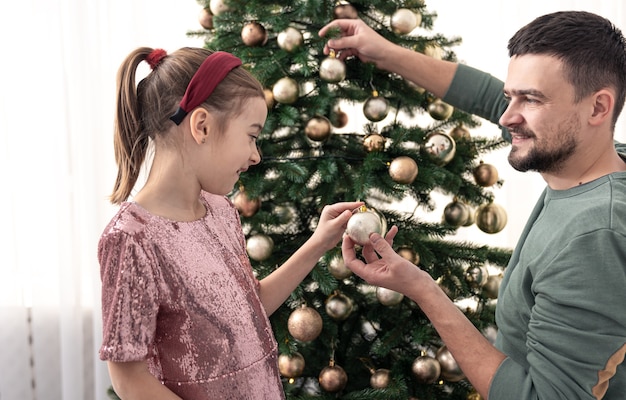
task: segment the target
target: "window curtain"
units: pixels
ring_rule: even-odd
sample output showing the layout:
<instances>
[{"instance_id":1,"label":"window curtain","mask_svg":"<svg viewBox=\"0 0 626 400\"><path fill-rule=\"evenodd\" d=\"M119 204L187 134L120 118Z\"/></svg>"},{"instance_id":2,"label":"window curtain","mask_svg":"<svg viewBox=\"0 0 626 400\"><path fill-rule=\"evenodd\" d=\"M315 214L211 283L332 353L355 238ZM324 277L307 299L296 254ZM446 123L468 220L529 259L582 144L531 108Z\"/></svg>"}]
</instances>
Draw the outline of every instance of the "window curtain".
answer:
<instances>
[{"instance_id":1,"label":"window curtain","mask_svg":"<svg viewBox=\"0 0 626 400\"><path fill-rule=\"evenodd\" d=\"M109 382L105 364L97 356L101 338L99 272L96 256L96 246L100 233L115 211L107 200L116 172L113 158L112 135L116 68L129 51L139 46L161 47L169 51L188 45L203 46L202 39L186 37L187 31L200 29L197 19L201 4L193 0L96 0L88 2L77 0L31 0L4 4L0 13L0 38L2 54L0 109L0 176L2 184L0 206L2 213L0 249L0 399L5 400L58 399L69 400L106 399ZM518 28L538 15L561 9L584 9L609 17L622 29L626 28L623 4L619 1L540 1L532 0L495 3L489 0L462 1L429 0L426 6L439 14L434 30L448 36L459 35L464 41L455 51L461 61L488 71L502 79L506 77L506 40ZM538 193L545 184L536 174L518 174L507 165L505 153L485 159L497 166L506 185L496 191L496 199L509 211L509 223L501 234L491 236L470 229L458 234L464 239L510 247L514 245ZM497 129L487 122L480 128L485 135L497 134ZM616 138L624 140L623 122L619 123Z\"/></svg>"}]
</instances>

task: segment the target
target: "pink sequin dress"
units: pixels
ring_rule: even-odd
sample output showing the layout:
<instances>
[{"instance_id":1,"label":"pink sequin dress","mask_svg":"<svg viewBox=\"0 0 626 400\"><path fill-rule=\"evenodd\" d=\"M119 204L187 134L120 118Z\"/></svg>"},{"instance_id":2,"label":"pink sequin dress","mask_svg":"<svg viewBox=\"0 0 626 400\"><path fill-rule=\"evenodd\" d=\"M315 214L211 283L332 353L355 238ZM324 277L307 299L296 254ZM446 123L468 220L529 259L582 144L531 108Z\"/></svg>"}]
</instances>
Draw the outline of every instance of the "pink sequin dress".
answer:
<instances>
[{"instance_id":1,"label":"pink sequin dress","mask_svg":"<svg viewBox=\"0 0 626 400\"><path fill-rule=\"evenodd\" d=\"M120 362L147 360L151 373L174 392L185 400L244 399L285 399L277 365L277 345L267 316L258 296L258 282L255 278L245 248L245 241L236 209L227 198L203 192L201 197L207 209L206 217L192 222L179 222L153 215L134 202L125 202L103 232L98 247L102 284L103 341L100 351L100 359Z\"/></svg>"}]
</instances>

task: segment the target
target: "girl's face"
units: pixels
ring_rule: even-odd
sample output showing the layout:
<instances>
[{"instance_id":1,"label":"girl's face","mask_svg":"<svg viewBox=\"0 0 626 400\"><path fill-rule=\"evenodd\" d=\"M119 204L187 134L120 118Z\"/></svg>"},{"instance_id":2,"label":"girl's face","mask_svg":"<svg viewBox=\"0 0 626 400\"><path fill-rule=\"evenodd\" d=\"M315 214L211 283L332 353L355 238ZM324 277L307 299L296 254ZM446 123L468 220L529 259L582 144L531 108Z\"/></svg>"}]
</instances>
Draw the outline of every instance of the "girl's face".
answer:
<instances>
[{"instance_id":1,"label":"girl's face","mask_svg":"<svg viewBox=\"0 0 626 400\"><path fill-rule=\"evenodd\" d=\"M264 125L267 115L267 106L265 100L259 96L250 99L244 104L243 111L229 122L225 132L210 134L206 145L205 160L202 164L202 171L198 171L199 178L203 190L214 194L223 195L229 194L239 179L240 174L244 172L252 165L258 164L261 160L257 147L256 141Z\"/></svg>"}]
</instances>

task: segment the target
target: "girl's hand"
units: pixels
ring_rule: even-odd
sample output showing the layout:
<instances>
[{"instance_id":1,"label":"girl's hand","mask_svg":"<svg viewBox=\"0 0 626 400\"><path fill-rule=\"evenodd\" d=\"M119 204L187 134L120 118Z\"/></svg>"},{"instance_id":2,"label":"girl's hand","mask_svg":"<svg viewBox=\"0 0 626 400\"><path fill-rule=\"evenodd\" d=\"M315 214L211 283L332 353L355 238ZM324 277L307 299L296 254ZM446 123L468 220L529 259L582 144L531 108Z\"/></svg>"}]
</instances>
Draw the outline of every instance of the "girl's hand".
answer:
<instances>
[{"instance_id":1,"label":"girl's hand","mask_svg":"<svg viewBox=\"0 0 626 400\"><path fill-rule=\"evenodd\" d=\"M363 202L341 202L330 205L326 205L323 209L321 213L317 228L313 234L312 239L316 240L325 251L329 250L337 245L340 241L347 227L347 223L353 213L353 211L364 204Z\"/></svg>"}]
</instances>

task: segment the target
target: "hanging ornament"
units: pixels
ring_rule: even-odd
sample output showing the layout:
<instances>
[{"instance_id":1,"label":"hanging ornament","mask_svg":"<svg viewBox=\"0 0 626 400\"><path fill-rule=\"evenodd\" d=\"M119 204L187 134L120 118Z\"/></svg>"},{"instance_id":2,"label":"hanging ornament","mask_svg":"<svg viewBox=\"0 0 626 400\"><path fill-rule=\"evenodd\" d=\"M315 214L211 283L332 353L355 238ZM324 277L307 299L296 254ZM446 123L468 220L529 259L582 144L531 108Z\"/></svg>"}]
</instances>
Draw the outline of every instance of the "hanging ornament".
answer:
<instances>
[{"instance_id":1,"label":"hanging ornament","mask_svg":"<svg viewBox=\"0 0 626 400\"><path fill-rule=\"evenodd\" d=\"M215 16L222 14L224 12L230 11L229 7L226 5L224 0L210 0L209 7L211 13Z\"/></svg>"},{"instance_id":2,"label":"hanging ornament","mask_svg":"<svg viewBox=\"0 0 626 400\"><path fill-rule=\"evenodd\" d=\"M433 58L440 60L442 60L444 56L444 52L442 48L436 43L432 42L427 44L424 49L424 54Z\"/></svg>"},{"instance_id":3,"label":"hanging ornament","mask_svg":"<svg viewBox=\"0 0 626 400\"><path fill-rule=\"evenodd\" d=\"M381 368L373 371L370 380L370 386L375 389L382 389L386 388L389 384L391 379L390 378L390 370Z\"/></svg>"},{"instance_id":4,"label":"hanging ornament","mask_svg":"<svg viewBox=\"0 0 626 400\"><path fill-rule=\"evenodd\" d=\"M272 109L273 108L275 103L274 98L274 94L273 96L272 90L265 88L263 91L265 100L268 110Z\"/></svg>"},{"instance_id":5,"label":"hanging ornament","mask_svg":"<svg viewBox=\"0 0 626 400\"><path fill-rule=\"evenodd\" d=\"M348 116L341 108L337 108L331 112L331 116L330 119L332 125L337 128L342 128L346 126L348 122Z\"/></svg>"},{"instance_id":6,"label":"hanging ornament","mask_svg":"<svg viewBox=\"0 0 626 400\"><path fill-rule=\"evenodd\" d=\"M369 209L365 206L360 206L353 214L348 221L346 231L349 237L356 243L360 245L364 245L369 242L369 238L372 233L384 234L383 227L384 229L384 224L380 214L371 209Z\"/></svg>"},{"instance_id":7,"label":"hanging ornament","mask_svg":"<svg viewBox=\"0 0 626 400\"><path fill-rule=\"evenodd\" d=\"M412 249L408 247L401 247L397 249L397 254L414 264L417 265L420 263L420 257L418 253L417 253Z\"/></svg>"},{"instance_id":8,"label":"hanging ornament","mask_svg":"<svg viewBox=\"0 0 626 400\"><path fill-rule=\"evenodd\" d=\"M484 400L484 398L474 389L472 389L471 392L467 394L466 400Z\"/></svg>"},{"instance_id":9,"label":"hanging ornament","mask_svg":"<svg viewBox=\"0 0 626 400\"><path fill-rule=\"evenodd\" d=\"M252 47L256 47L265 45L268 40L268 36L265 27L258 22L254 21L253 22L249 22L244 25L242 30L241 35L242 40L246 46Z\"/></svg>"},{"instance_id":10,"label":"hanging ornament","mask_svg":"<svg viewBox=\"0 0 626 400\"><path fill-rule=\"evenodd\" d=\"M463 225L464 227L468 227L474 224L475 222L475 210L471 205L467 204L465 204L468 210L468 214L467 219Z\"/></svg>"},{"instance_id":11,"label":"hanging ornament","mask_svg":"<svg viewBox=\"0 0 626 400\"><path fill-rule=\"evenodd\" d=\"M319 70L320 77L325 81L331 83L337 83L345 79L346 75L346 66L343 61L336 57L335 51L331 49L328 57L323 60L320 65Z\"/></svg>"},{"instance_id":12,"label":"hanging ornament","mask_svg":"<svg viewBox=\"0 0 626 400\"><path fill-rule=\"evenodd\" d=\"M389 103L387 99L383 97L379 96L378 91L374 90L369 98L365 102L363 106L363 110L365 117L369 120L373 122L377 122L381 121L386 118L389 112Z\"/></svg>"},{"instance_id":13,"label":"hanging ornament","mask_svg":"<svg viewBox=\"0 0 626 400\"><path fill-rule=\"evenodd\" d=\"M282 49L288 52L291 52L298 48L302 45L304 40L301 31L293 27L287 27L286 29L278 34L277 39L278 46Z\"/></svg>"},{"instance_id":14,"label":"hanging ornament","mask_svg":"<svg viewBox=\"0 0 626 400\"><path fill-rule=\"evenodd\" d=\"M418 12L414 12L408 9L404 8L400 8L394 12L391 18L390 25L394 33L400 35L404 35L409 33L413 31L417 26L421 24L422 15Z\"/></svg>"},{"instance_id":15,"label":"hanging ornament","mask_svg":"<svg viewBox=\"0 0 626 400\"><path fill-rule=\"evenodd\" d=\"M202 8L199 14L198 19L200 24L204 29L209 30L213 29L214 25L213 24L213 15L208 7L206 8Z\"/></svg>"},{"instance_id":16,"label":"hanging ornament","mask_svg":"<svg viewBox=\"0 0 626 400\"><path fill-rule=\"evenodd\" d=\"M335 7L333 11L333 15L335 19L358 19L358 12L355 7L346 1L340 1Z\"/></svg>"},{"instance_id":17,"label":"hanging ornament","mask_svg":"<svg viewBox=\"0 0 626 400\"><path fill-rule=\"evenodd\" d=\"M293 79L289 77L283 77L276 82L273 87L272 92L274 100L282 104L293 104L298 99L299 95L299 87L297 82Z\"/></svg>"},{"instance_id":18,"label":"hanging ornament","mask_svg":"<svg viewBox=\"0 0 626 400\"><path fill-rule=\"evenodd\" d=\"M489 276L487 268L483 265L484 266L470 266L466 269L465 274L465 279L471 289L481 289L487 282Z\"/></svg>"},{"instance_id":19,"label":"hanging ornament","mask_svg":"<svg viewBox=\"0 0 626 400\"><path fill-rule=\"evenodd\" d=\"M273 249L274 244L272 238L264 234L255 234L248 238L246 244L246 249L248 254L250 258L256 261L263 261L267 259L271 256Z\"/></svg>"},{"instance_id":20,"label":"hanging ornament","mask_svg":"<svg viewBox=\"0 0 626 400\"><path fill-rule=\"evenodd\" d=\"M389 306L394 306L400 304L404 298L404 295L398 292L385 288L381 287L377 287L376 292L376 296L378 300L382 305Z\"/></svg>"},{"instance_id":21,"label":"hanging ornament","mask_svg":"<svg viewBox=\"0 0 626 400\"><path fill-rule=\"evenodd\" d=\"M262 204L260 198L250 199L242 186L233 197L233 203L235 207L238 211L241 216L246 218L251 217L256 214Z\"/></svg>"},{"instance_id":22,"label":"hanging ornament","mask_svg":"<svg viewBox=\"0 0 626 400\"><path fill-rule=\"evenodd\" d=\"M302 355L298 352L294 352L290 354L280 354L278 358L278 366L281 376L291 379L296 378L300 376L304 370L305 365L305 361Z\"/></svg>"},{"instance_id":23,"label":"hanging ornament","mask_svg":"<svg viewBox=\"0 0 626 400\"><path fill-rule=\"evenodd\" d=\"M334 256L331 260L328 265L328 269L332 276L339 280L345 279L349 277L353 274L351 270L346 267L343 257L339 255L340 256Z\"/></svg>"},{"instance_id":24,"label":"hanging ornament","mask_svg":"<svg viewBox=\"0 0 626 400\"><path fill-rule=\"evenodd\" d=\"M331 124L329 119L323 116L315 116L308 121L305 127L305 133L308 138L314 141L322 141L327 140L331 133Z\"/></svg>"},{"instance_id":25,"label":"hanging ornament","mask_svg":"<svg viewBox=\"0 0 626 400\"><path fill-rule=\"evenodd\" d=\"M414 159L408 156L400 156L393 159L389 166L389 174L392 180L398 183L403 184L409 184L413 183L416 178L418 174L418 168L417 164Z\"/></svg>"},{"instance_id":26,"label":"hanging ornament","mask_svg":"<svg viewBox=\"0 0 626 400\"><path fill-rule=\"evenodd\" d=\"M457 126L450 130L449 135L451 137L456 141L463 140L470 140L471 136L470 131L462 124L457 125Z\"/></svg>"},{"instance_id":27,"label":"hanging ornament","mask_svg":"<svg viewBox=\"0 0 626 400\"><path fill-rule=\"evenodd\" d=\"M313 308L303 304L302 306L294 310L290 315L288 319L288 331L294 338L302 342L309 342L315 340L321 332L323 327L323 322L319 313Z\"/></svg>"},{"instance_id":28,"label":"hanging ornament","mask_svg":"<svg viewBox=\"0 0 626 400\"><path fill-rule=\"evenodd\" d=\"M473 169L473 175L477 185L484 187L488 187L493 185L497 182L499 177L496 167L490 164L485 163L481 160L478 166Z\"/></svg>"},{"instance_id":29,"label":"hanging ornament","mask_svg":"<svg viewBox=\"0 0 626 400\"><path fill-rule=\"evenodd\" d=\"M385 146L386 141L384 137L377 133L371 133L366 135L363 141L363 146L367 152L374 152L383 151Z\"/></svg>"},{"instance_id":30,"label":"hanging ornament","mask_svg":"<svg viewBox=\"0 0 626 400\"><path fill-rule=\"evenodd\" d=\"M338 392L344 389L347 383L348 378L346 372L341 366L335 365L334 360L331 360L328 366L322 369L319 375L318 380L321 388L328 392L333 393Z\"/></svg>"},{"instance_id":31,"label":"hanging ornament","mask_svg":"<svg viewBox=\"0 0 626 400\"><path fill-rule=\"evenodd\" d=\"M438 120L446 120L452 116L454 109L454 107L445 102L440 99L436 99L431 102L428 106L427 110L429 114L433 119Z\"/></svg>"},{"instance_id":32,"label":"hanging ornament","mask_svg":"<svg viewBox=\"0 0 626 400\"><path fill-rule=\"evenodd\" d=\"M436 382L440 375L441 371L441 366L439 362L434 358L427 355L423 353L423 354L415 359L412 364L411 371L413 375L419 383L424 384L432 384Z\"/></svg>"},{"instance_id":33,"label":"hanging ornament","mask_svg":"<svg viewBox=\"0 0 626 400\"><path fill-rule=\"evenodd\" d=\"M460 381L465 378L465 376L454 358L446 346L444 345L438 349L436 353L436 358L439 363L441 367L441 377L446 380L450 382L456 382Z\"/></svg>"},{"instance_id":34,"label":"hanging ornament","mask_svg":"<svg viewBox=\"0 0 626 400\"><path fill-rule=\"evenodd\" d=\"M470 211L467 205L455 197L452 202L446 205L443 212L443 218L445 223L452 226L457 228L464 225L470 216Z\"/></svg>"},{"instance_id":35,"label":"hanging ornament","mask_svg":"<svg viewBox=\"0 0 626 400\"><path fill-rule=\"evenodd\" d=\"M353 304L351 299L345 295L337 291L332 294L326 299L325 306L326 313L332 318L337 321L342 321L346 319L351 313L353 309Z\"/></svg>"},{"instance_id":36,"label":"hanging ornament","mask_svg":"<svg viewBox=\"0 0 626 400\"><path fill-rule=\"evenodd\" d=\"M425 139L426 141L424 147L426 151L430 156L438 165L443 166L450 162L456 154L456 143L451 137L442 131L435 131L428 134Z\"/></svg>"},{"instance_id":37,"label":"hanging ornament","mask_svg":"<svg viewBox=\"0 0 626 400\"><path fill-rule=\"evenodd\" d=\"M491 275L487 278L487 282L482 287L483 292L488 298L493 299L497 299L502 278L502 274L498 274L496 275Z\"/></svg>"},{"instance_id":38,"label":"hanging ornament","mask_svg":"<svg viewBox=\"0 0 626 400\"><path fill-rule=\"evenodd\" d=\"M361 334L363 338L367 341L371 341L375 339L377 336L378 328L377 330L378 325L376 325L370 321L364 320L361 325Z\"/></svg>"},{"instance_id":39,"label":"hanging ornament","mask_svg":"<svg viewBox=\"0 0 626 400\"><path fill-rule=\"evenodd\" d=\"M478 228L484 232L491 234L500 232L506 226L507 220L507 214L503 207L494 203L482 204L476 211L475 216L475 223Z\"/></svg>"}]
</instances>

